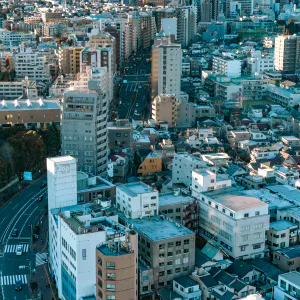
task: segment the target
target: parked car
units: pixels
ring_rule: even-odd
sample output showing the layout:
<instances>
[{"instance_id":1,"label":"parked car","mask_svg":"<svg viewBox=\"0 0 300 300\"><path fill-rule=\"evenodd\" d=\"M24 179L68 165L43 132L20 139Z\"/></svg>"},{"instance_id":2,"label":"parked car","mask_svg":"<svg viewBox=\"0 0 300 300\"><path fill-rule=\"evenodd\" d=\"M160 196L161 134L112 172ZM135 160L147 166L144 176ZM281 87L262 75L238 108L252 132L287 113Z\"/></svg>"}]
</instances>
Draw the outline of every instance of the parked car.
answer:
<instances>
[{"instance_id":1,"label":"parked car","mask_svg":"<svg viewBox=\"0 0 300 300\"><path fill-rule=\"evenodd\" d=\"M43 199L43 195L42 195L38 197L37 202L41 202Z\"/></svg>"},{"instance_id":2,"label":"parked car","mask_svg":"<svg viewBox=\"0 0 300 300\"><path fill-rule=\"evenodd\" d=\"M11 234L12 237L18 237L18 233L19 235L18 230L19 229L13 229L12 233Z\"/></svg>"},{"instance_id":3,"label":"parked car","mask_svg":"<svg viewBox=\"0 0 300 300\"><path fill-rule=\"evenodd\" d=\"M16 249L16 255L18 256L22 255L22 246L20 245L18 245Z\"/></svg>"}]
</instances>

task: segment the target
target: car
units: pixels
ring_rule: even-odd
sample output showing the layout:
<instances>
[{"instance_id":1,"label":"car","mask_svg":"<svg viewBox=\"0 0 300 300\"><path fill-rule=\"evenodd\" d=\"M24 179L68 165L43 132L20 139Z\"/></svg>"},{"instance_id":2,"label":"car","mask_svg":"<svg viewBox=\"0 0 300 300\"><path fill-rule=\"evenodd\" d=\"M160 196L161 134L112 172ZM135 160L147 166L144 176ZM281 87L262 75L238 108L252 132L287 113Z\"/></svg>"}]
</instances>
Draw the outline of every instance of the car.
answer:
<instances>
[{"instance_id":1,"label":"car","mask_svg":"<svg viewBox=\"0 0 300 300\"><path fill-rule=\"evenodd\" d=\"M18 237L18 233L19 235L18 230L19 229L13 229L12 233L11 234L12 237Z\"/></svg>"},{"instance_id":2,"label":"car","mask_svg":"<svg viewBox=\"0 0 300 300\"><path fill-rule=\"evenodd\" d=\"M22 255L22 246L20 245L18 245L16 249L16 255L18 256Z\"/></svg>"},{"instance_id":3,"label":"car","mask_svg":"<svg viewBox=\"0 0 300 300\"><path fill-rule=\"evenodd\" d=\"M42 195L38 197L37 202L41 202L43 199L43 195Z\"/></svg>"},{"instance_id":4,"label":"car","mask_svg":"<svg viewBox=\"0 0 300 300\"><path fill-rule=\"evenodd\" d=\"M22 290L22 281L20 280L16 280L15 285L15 290L18 291Z\"/></svg>"},{"instance_id":5,"label":"car","mask_svg":"<svg viewBox=\"0 0 300 300\"><path fill-rule=\"evenodd\" d=\"M42 184L41 182L40 188L44 188L47 187L47 182L43 182Z\"/></svg>"}]
</instances>

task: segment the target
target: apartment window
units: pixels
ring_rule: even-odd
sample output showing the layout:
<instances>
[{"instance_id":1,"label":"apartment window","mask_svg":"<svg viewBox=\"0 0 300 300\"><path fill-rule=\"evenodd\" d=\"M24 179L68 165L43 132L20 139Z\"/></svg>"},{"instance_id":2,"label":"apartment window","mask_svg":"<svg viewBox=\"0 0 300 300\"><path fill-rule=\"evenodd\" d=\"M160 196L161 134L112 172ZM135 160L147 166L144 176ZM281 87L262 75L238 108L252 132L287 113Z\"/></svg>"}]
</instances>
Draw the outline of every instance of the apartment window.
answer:
<instances>
[{"instance_id":1,"label":"apartment window","mask_svg":"<svg viewBox=\"0 0 300 300\"><path fill-rule=\"evenodd\" d=\"M163 267L164 266L164 262L160 262L159 265L159 267Z\"/></svg>"},{"instance_id":2,"label":"apartment window","mask_svg":"<svg viewBox=\"0 0 300 300\"><path fill-rule=\"evenodd\" d=\"M108 268L114 269L115 267L115 262L107 262L106 265L107 269Z\"/></svg>"},{"instance_id":3,"label":"apartment window","mask_svg":"<svg viewBox=\"0 0 300 300\"><path fill-rule=\"evenodd\" d=\"M222 212L225 213L226 213L226 211L223 207Z\"/></svg>"},{"instance_id":4,"label":"apartment window","mask_svg":"<svg viewBox=\"0 0 300 300\"><path fill-rule=\"evenodd\" d=\"M232 213L230 213L230 217L234 217L234 214Z\"/></svg>"},{"instance_id":5,"label":"apartment window","mask_svg":"<svg viewBox=\"0 0 300 300\"><path fill-rule=\"evenodd\" d=\"M254 244L253 247L253 249L257 249L261 248L261 244Z\"/></svg>"},{"instance_id":6,"label":"apartment window","mask_svg":"<svg viewBox=\"0 0 300 300\"><path fill-rule=\"evenodd\" d=\"M176 208L176 212L178 213L182 210L180 208Z\"/></svg>"},{"instance_id":7,"label":"apartment window","mask_svg":"<svg viewBox=\"0 0 300 300\"><path fill-rule=\"evenodd\" d=\"M240 249L241 251L245 251L246 250L246 246L241 246Z\"/></svg>"},{"instance_id":8,"label":"apartment window","mask_svg":"<svg viewBox=\"0 0 300 300\"><path fill-rule=\"evenodd\" d=\"M175 271L175 273L180 273L181 272L181 268L176 268Z\"/></svg>"},{"instance_id":9,"label":"apartment window","mask_svg":"<svg viewBox=\"0 0 300 300\"><path fill-rule=\"evenodd\" d=\"M152 200L156 199L156 196L152 196L151 199Z\"/></svg>"},{"instance_id":10,"label":"apartment window","mask_svg":"<svg viewBox=\"0 0 300 300\"><path fill-rule=\"evenodd\" d=\"M290 265L294 265L294 261L288 261L287 263L290 267Z\"/></svg>"},{"instance_id":11,"label":"apartment window","mask_svg":"<svg viewBox=\"0 0 300 300\"><path fill-rule=\"evenodd\" d=\"M178 259L176 259L175 262L176 265L180 264L181 262L180 258Z\"/></svg>"},{"instance_id":12,"label":"apartment window","mask_svg":"<svg viewBox=\"0 0 300 300\"><path fill-rule=\"evenodd\" d=\"M189 253L189 249L184 249L183 252L185 253Z\"/></svg>"},{"instance_id":13,"label":"apartment window","mask_svg":"<svg viewBox=\"0 0 300 300\"><path fill-rule=\"evenodd\" d=\"M173 262L172 261L168 261L167 264L169 266L173 265Z\"/></svg>"},{"instance_id":14,"label":"apartment window","mask_svg":"<svg viewBox=\"0 0 300 300\"><path fill-rule=\"evenodd\" d=\"M112 295L110 295L105 298L108 300L115 300L116 298L116 296Z\"/></svg>"},{"instance_id":15,"label":"apartment window","mask_svg":"<svg viewBox=\"0 0 300 300\"><path fill-rule=\"evenodd\" d=\"M167 270L167 274L169 275L172 274L172 270Z\"/></svg>"},{"instance_id":16,"label":"apartment window","mask_svg":"<svg viewBox=\"0 0 300 300\"><path fill-rule=\"evenodd\" d=\"M282 280L280 282L280 287L285 290L286 290L287 285L286 281Z\"/></svg>"},{"instance_id":17,"label":"apartment window","mask_svg":"<svg viewBox=\"0 0 300 300\"><path fill-rule=\"evenodd\" d=\"M215 182L214 179L211 179L211 183L214 183Z\"/></svg>"},{"instance_id":18,"label":"apartment window","mask_svg":"<svg viewBox=\"0 0 300 300\"><path fill-rule=\"evenodd\" d=\"M260 213L261 212L257 211L255 213L256 216L260 215Z\"/></svg>"},{"instance_id":19,"label":"apartment window","mask_svg":"<svg viewBox=\"0 0 300 300\"><path fill-rule=\"evenodd\" d=\"M173 256L173 252L168 252L167 256L168 255L169 256Z\"/></svg>"},{"instance_id":20,"label":"apartment window","mask_svg":"<svg viewBox=\"0 0 300 300\"><path fill-rule=\"evenodd\" d=\"M281 234L281 238L282 238L286 237L286 233L282 233L284 234Z\"/></svg>"},{"instance_id":21,"label":"apartment window","mask_svg":"<svg viewBox=\"0 0 300 300\"><path fill-rule=\"evenodd\" d=\"M188 257L184 257L183 259L183 263L188 263L189 259Z\"/></svg>"},{"instance_id":22,"label":"apartment window","mask_svg":"<svg viewBox=\"0 0 300 300\"><path fill-rule=\"evenodd\" d=\"M165 249L165 244L160 244L159 247L159 249Z\"/></svg>"},{"instance_id":23,"label":"apartment window","mask_svg":"<svg viewBox=\"0 0 300 300\"><path fill-rule=\"evenodd\" d=\"M164 271L160 271L159 274L159 276L164 276Z\"/></svg>"},{"instance_id":24,"label":"apartment window","mask_svg":"<svg viewBox=\"0 0 300 300\"><path fill-rule=\"evenodd\" d=\"M108 284L106 285L107 291L115 291L116 285L114 284Z\"/></svg>"},{"instance_id":25,"label":"apartment window","mask_svg":"<svg viewBox=\"0 0 300 300\"><path fill-rule=\"evenodd\" d=\"M245 213L247 214L244 214L244 218L245 218L249 217L249 213Z\"/></svg>"},{"instance_id":26,"label":"apartment window","mask_svg":"<svg viewBox=\"0 0 300 300\"><path fill-rule=\"evenodd\" d=\"M165 256L164 253L160 253L159 256L159 258L163 258Z\"/></svg>"},{"instance_id":27,"label":"apartment window","mask_svg":"<svg viewBox=\"0 0 300 300\"><path fill-rule=\"evenodd\" d=\"M189 240L187 239L188 240L184 240L184 245L188 245L189 244Z\"/></svg>"},{"instance_id":28,"label":"apartment window","mask_svg":"<svg viewBox=\"0 0 300 300\"><path fill-rule=\"evenodd\" d=\"M176 246L181 246L181 241L176 241Z\"/></svg>"},{"instance_id":29,"label":"apartment window","mask_svg":"<svg viewBox=\"0 0 300 300\"><path fill-rule=\"evenodd\" d=\"M115 280L115 273L107 273L107 279L110 280Z\"/></svg>"}]
</instances>

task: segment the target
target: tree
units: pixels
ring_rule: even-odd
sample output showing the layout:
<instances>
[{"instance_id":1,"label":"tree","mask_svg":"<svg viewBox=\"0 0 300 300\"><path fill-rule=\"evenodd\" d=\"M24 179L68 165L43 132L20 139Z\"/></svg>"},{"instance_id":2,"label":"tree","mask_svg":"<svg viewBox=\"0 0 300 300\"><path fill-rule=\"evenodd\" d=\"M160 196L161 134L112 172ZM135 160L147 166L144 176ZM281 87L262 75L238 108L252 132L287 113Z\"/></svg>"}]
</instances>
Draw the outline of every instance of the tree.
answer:
<instances>
[{"instance_id":1,"label":"tree","mask_svg":"<svg viewBox=\"0 0 300 300\"><path fill-rule=\"evenodd\" d=\"M45 157L45 148L43 140L41 136L35 131L31 130L27 132L20 132L11 137L7 140L12 146L14 149L13 153L14 165L16 172L19 174L25 171L29 171L33 172L37 171L44 165Z\"/></svg>"},{"instance_id":2,"label":"tree","mask_svg":"<svg viewBox=\"0 0 300 300\"><path fill-rule=\"evenodd\" d=\"M9 181L9 177L8 168L9 168L8 163L6 160L4 160L0 152L0 187L2 187L6 185Z\"/></svg>"}]
</instances>

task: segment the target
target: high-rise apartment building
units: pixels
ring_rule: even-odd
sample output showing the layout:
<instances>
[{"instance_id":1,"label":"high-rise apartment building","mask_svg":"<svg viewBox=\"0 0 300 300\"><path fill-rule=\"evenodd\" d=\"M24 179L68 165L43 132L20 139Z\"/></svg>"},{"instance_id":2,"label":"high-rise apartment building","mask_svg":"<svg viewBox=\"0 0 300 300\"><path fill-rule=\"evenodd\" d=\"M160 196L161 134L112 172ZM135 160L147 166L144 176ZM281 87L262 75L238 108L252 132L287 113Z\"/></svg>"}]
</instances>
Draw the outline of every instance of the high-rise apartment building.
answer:
<instances>
[{"instance_id":1,"label":"high-rise apartment building","mask_svg":"<svg viewBox=\"0 0 300 300\"><path fill-rule=\"evenodd\" d=\"M176 44L170 43L167 38L162 38L159 44L154 44L152 47L152 59L151 72L152 76L151 80L152 88L152 99L161 94L174 94L176 98L180 98L181 80L181 44Z\"/></svg>"},{"instance_id":2,"label":"high-rise apartment building","mask_svg":"<svg viewBox=\"0 0 300 300\"><path fill-rule=\"evenodd\" d=\"M137 300L137 268L138 246L138 236L134 230L125 231L125 241L120 241L104 243L97 246L96 254L97 274L96 287L97 291L96 298L97 300L108 299L126 299Z\"/></svg>"},{"instance_id":3,"label":"high-rise apartment building","mask_svg":"<svg viewBox=\"0 0 300 300\"><path fill-rule=\"evenodd\" d=\"M81 73L81 77L79 81L74 81L72 87L64 95L64 99L62 105L62 124L61 128L62 148L62 154L76 157L78 165L78 169L84 171L103 176L106 172L107 164L107 115L109 102L108 99L108 90L109 82L106 68L95 68L91 71L88 67L87 73Z\"/></svg>"},{"instance_id":4,"label":"high-rise apartment building","mask_svg":"<svg viewBox=\"0 0 300 300\"><path fill-rule=\"evenodd\" d=\"M96 68L105 67L107 70L109 82L108 85L108 101L112 101L114 94L114 90L115 66L114 62L113 49L110 47L106 47L87 47L82 50L80 54L80 72L86 72L87 67L90 67L91 69Z\"/></svg>"},{"instance_id":5,"label":"high-rise apartment building","mask_svg":"<svg viewBox=\"0 0 300 300\"><path fill-rule=\"evenodd\" d=\"M165 94L161 94L154 98L154 99L152 103L152 117L155 121L155 123L157 126L162 122L168 122L168 126L171 127L175 127L177 118L177 108L175 95Z\"/></svg>"},{"instance_id":6,"label":"high-rise apartment building","mask_svg":"<svg viewBox=\"0 0 300 300\"><path fill-rule=\"evenodd\" d=\"M300 69L300 37L295 35L280 35L275 38L274 62L274 70L281 71L285 73L292 73L292 74L296 71Z\"/></svg>"},{"instance_id":7,"label":"high-rise apartment building","mask_svg":"<svg viewBox=\"0 0 300 300\"><path fill-rule=\"evenodd\" d=\"M83 47L63 47L58 50L59 65L60 71L61 69L62 74L76 74L80 72L80 52L82 51Z\"/></svg>"}]
</instances>

